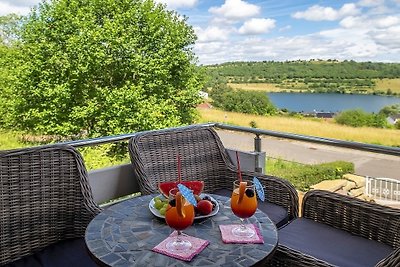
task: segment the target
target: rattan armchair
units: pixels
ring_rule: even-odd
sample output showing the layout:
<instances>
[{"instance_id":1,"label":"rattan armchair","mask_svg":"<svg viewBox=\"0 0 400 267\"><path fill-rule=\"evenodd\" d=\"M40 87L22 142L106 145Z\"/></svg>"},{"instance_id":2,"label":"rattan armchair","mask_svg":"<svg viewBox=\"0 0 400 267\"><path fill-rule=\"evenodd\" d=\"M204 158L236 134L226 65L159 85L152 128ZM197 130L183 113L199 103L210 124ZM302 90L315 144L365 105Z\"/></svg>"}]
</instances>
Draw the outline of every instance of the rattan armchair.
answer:
<instances>
[{"instance_id":1,"label":"rattan armchair","mask_svg":"<svg viewBox=\"0 0 400 267\"><path fill-rule=\"evenodd\" d=\"M360 200L356 198L320 190L311 190L304 196L302 208L304 214L278 231L280 239L278 247L270 266L324 266L353 266L400 267L400 210Z\"/></svg>"},{"instance_id":2,"label":"rattan armchair","mask_svg":"<svg viewBox=\"0 0 400 267\"><path fill-rule=\"evenodd\" d=\"M61 241L70 240L83 237L87 226L90 221L101 209L93 202L91 190L88 183L88 176L81 156L72 146L54 145L45 147L38 147L5 151L0 151L0 265L9 264L13 266L40 266L52 263L46 259L38 259L37 255L46 257L45 248ZM76 242L83 250L78 253L86 253L84 242ZM63 243L62 252L69 251L67 243ZM72 262L65 259L57 259L66 264ZM76 255L66 255L69 259L73 259ZM53 255L56 259L57 255Z\"/></svg>"},{"instance_id":3,"label":"rattan armchair","mask_svg":"<svg viewBox=\"0 0 400 267\"><path fill-rule=\"evenodd\" d=\"M233 186L233 182L237 177L237 170L231 161L219 137L213 128L206 126L194 125L192 126L171 129L143 132L139 133L130 139L129 146L129 151L135 174L142 194L150 194L158 192L158 183L165 181L176 181L178 176L177 171L177 155L179 154L182 160L182 165L181 172L183 180L203 180L205 184L204 192L209 193L219 193L225 190L230 194ZM290 183L277 177L250 172L242 172L243 179L252 179L256 175L264 186L267 200L270 205L265 205L267 209L275 204L284 210L286 221L274 221L278 224L283 224L297 217L298 213L298 196L296 191Z\"/></svg>"}]
</instances>

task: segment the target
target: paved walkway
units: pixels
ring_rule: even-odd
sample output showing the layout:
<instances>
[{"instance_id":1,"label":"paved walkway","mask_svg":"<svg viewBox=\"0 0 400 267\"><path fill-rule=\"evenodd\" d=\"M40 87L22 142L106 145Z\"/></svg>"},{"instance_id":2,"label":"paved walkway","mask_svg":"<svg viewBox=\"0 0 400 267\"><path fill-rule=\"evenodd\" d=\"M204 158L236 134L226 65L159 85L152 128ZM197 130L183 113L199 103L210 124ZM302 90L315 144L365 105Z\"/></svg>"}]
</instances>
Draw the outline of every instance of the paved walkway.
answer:
<instances>
[{"instance_id":1,"label":"paved walkway","mask_svg":"<svg viewBox=\"0 0 400 267\"><path fill-rule=\"evenodd\" d=\"M277 138L262 136L262 151L265 151L268 157L278 158L307 164L311 164L341 160L352 162L355 164L355 173L362 176L381 177L386 177L400 180L400 157L367 152L344 148L323 145ZM245 151L254 151L254 134L249 134L229 131L217 130L218 133L226 148L232 148Z\"/></svg>"}]
</instances>

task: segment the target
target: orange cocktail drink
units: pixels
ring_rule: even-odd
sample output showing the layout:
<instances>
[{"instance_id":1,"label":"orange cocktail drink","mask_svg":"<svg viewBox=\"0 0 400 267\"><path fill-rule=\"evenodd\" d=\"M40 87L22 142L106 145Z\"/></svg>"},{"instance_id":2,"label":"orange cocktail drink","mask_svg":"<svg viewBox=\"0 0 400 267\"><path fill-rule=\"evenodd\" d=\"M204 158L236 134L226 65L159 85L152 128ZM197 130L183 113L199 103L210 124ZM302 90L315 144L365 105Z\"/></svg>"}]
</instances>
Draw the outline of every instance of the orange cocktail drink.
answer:
<instances>
[{"instance_id":1,"label":"orange cocktail drink","mask_svg":"<svg viewBox=\"0 0 400 267\"><path fill-rule=\"evenodd\" d=\"M232 231L234 235L238 236L251 237L256 233L251 229L246 227L244 223L244 219L246 219L250 217L254 214L257 209L257 198L254 185L252 181L244 181L236 180L234 182L233 191L231 197L231 208L233 213L241 219L241 225L236 228Z\"/></svg>"},{"instance_id":2,"label":"orange cocktail drink","mask_svg":"<svg viewBox=\"0 0 400 267\"><path fill-rule=\"evenodd\" d=\"M182 195L180 191L176 188L170 190L169 195L169 203L166 211L165 218L167 224L173 229L177 230L177 234L176 239L166 244L167 249L174 252L178 252L185 251L191 248L192 244L187 240L183 240L181 231L193 224L195 214L193 205L188 202Z\"/></svg>"},{"instance_id":3,"label":"orange cocktail drink","mask_svg":"<svg viewBox=\"0 0 400 267\"><path fill-rule=\"evenodd\" d=\"M183 230L193 224L194 218L194 214L195 214L193 205L190 204L187 200L180 195L177 197L182 199L177 200L177 198L170 200L165 216L166 221L169 226L177 230Z\"/></svg>"},{"instance_id":4,"label":"orange cocktail drink","mask_svg":"<svg viewBox=\"0 0 400 267\"><path fill-rule=\"evenodd\" d=\"M257 208L257 200L256 195L252 189L251 190L251 186L246 185L245 190L245 191L242 195L242 199L240 199L240 196L239 187L235 188L233 191L231 198L231 208L234 214L239 217L244 219L247 218L251 217L255 212ZM247 189L247 193L246 195L246 191Z\"/></svg>"}]
</instances>

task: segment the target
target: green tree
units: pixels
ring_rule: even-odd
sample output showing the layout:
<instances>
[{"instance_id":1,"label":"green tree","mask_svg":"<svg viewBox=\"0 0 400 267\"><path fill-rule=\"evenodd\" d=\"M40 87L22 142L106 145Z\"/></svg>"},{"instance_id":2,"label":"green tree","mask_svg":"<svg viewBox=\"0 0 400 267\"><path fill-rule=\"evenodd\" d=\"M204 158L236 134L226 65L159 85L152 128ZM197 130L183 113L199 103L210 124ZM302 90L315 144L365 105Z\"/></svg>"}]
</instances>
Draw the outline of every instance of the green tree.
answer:
<instances>
[{"instance_id":1,"label":"green tree","mask_svg":"<svg viewBox=\"0 0 400 267\"><path fill-rule=\"evenodd\" d=\"M379 112L379 114L384 115L382 116L388 117L388 116L400 113L400 104L394 104L392 105L386 106L382 108Z\"/></svg>"},{"instance_id":2,"label":"green tree","mask_svg":"<svg viewBox=\"0 0 400 267\"><path fill-rule=\"evenodd\" d=\"M266 93L261 91L257 91L235 90L225 85L219 85L214 87L210 95L213 101L214 106L218 107L224 110L229 111L239 112L251 114L262 115L271 115L276 113L276 109L274 105L270 101Z\"/></svg>"},{"instance_id":3,"label":"green tree","mask_svg":"<svg viewBox=\"0 0 400 267\"><path fill-rule=\"evenodd\" d=\"M356 127L361 127L365 126L372 127L383 128L387 126L386 122L385 117L380 114L376 114L368 113L360 109L356 109L354 110L349 110L341 112L340 114L335 117L335 121L340 124Z\"/></svg>"},{"instance_id":4,"label":"green tree","mask_svg":"<svg viewBox=\"0 0 400 267\"><path fill-rule=\"evenodd\" d=\"M0 115L0 123L1 127L5 128L10 125L10 116L15 98L14 92L12 89L12 85L14 85L18 74L22 70L22 65L19 59L19 51L18 47L19 41L17 37L18 29L21 21L21 17L13 14L5 16L0 16Z\"/></svg>"},{"instance_id":5,"label":"green tree","mask_svg":"<svg viewBox=\"0 0 400 267\"><path fill-rule=\"evenodd\" d=\"M151 0L52 0L42 2L24 21L20 37L24 66L24 72L20 75L14 91L14 95L20 95L14 103L12 118L14 125L21 129L42 133L68 136L85 131L90 136L101 136L191 123L196 115L195 106L200 100L198 92L203 86L203 78L195 63L196 59L191 49L196 37L192 28L186 24L186 19Z\"/></svg>"}]
</instances>

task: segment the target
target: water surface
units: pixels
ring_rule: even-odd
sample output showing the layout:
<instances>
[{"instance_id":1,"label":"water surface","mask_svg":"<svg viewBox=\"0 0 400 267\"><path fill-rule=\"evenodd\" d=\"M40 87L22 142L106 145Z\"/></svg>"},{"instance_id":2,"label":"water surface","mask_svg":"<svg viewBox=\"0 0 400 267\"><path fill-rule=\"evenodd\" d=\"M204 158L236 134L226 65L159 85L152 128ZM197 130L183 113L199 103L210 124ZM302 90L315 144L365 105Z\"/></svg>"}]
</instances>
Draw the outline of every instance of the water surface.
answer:
<instances>
[{"instance_id":1,"label":"water surface","mask_svg":"<svg viewBox=\"0 0 400 267\"><path fill-rule=\"evenodd\" d=\"M372 112L377 113L385 106L396 104L400 104L400 98L391 96L366 95L356 94L351 95L349 94L321 93L267 93L270 99L276 107L283 109L285 108L290 111L299 112L310 112L314 111L335 112L352 109L361 109L367 112Z\"/></svg>"}]
</instances>

